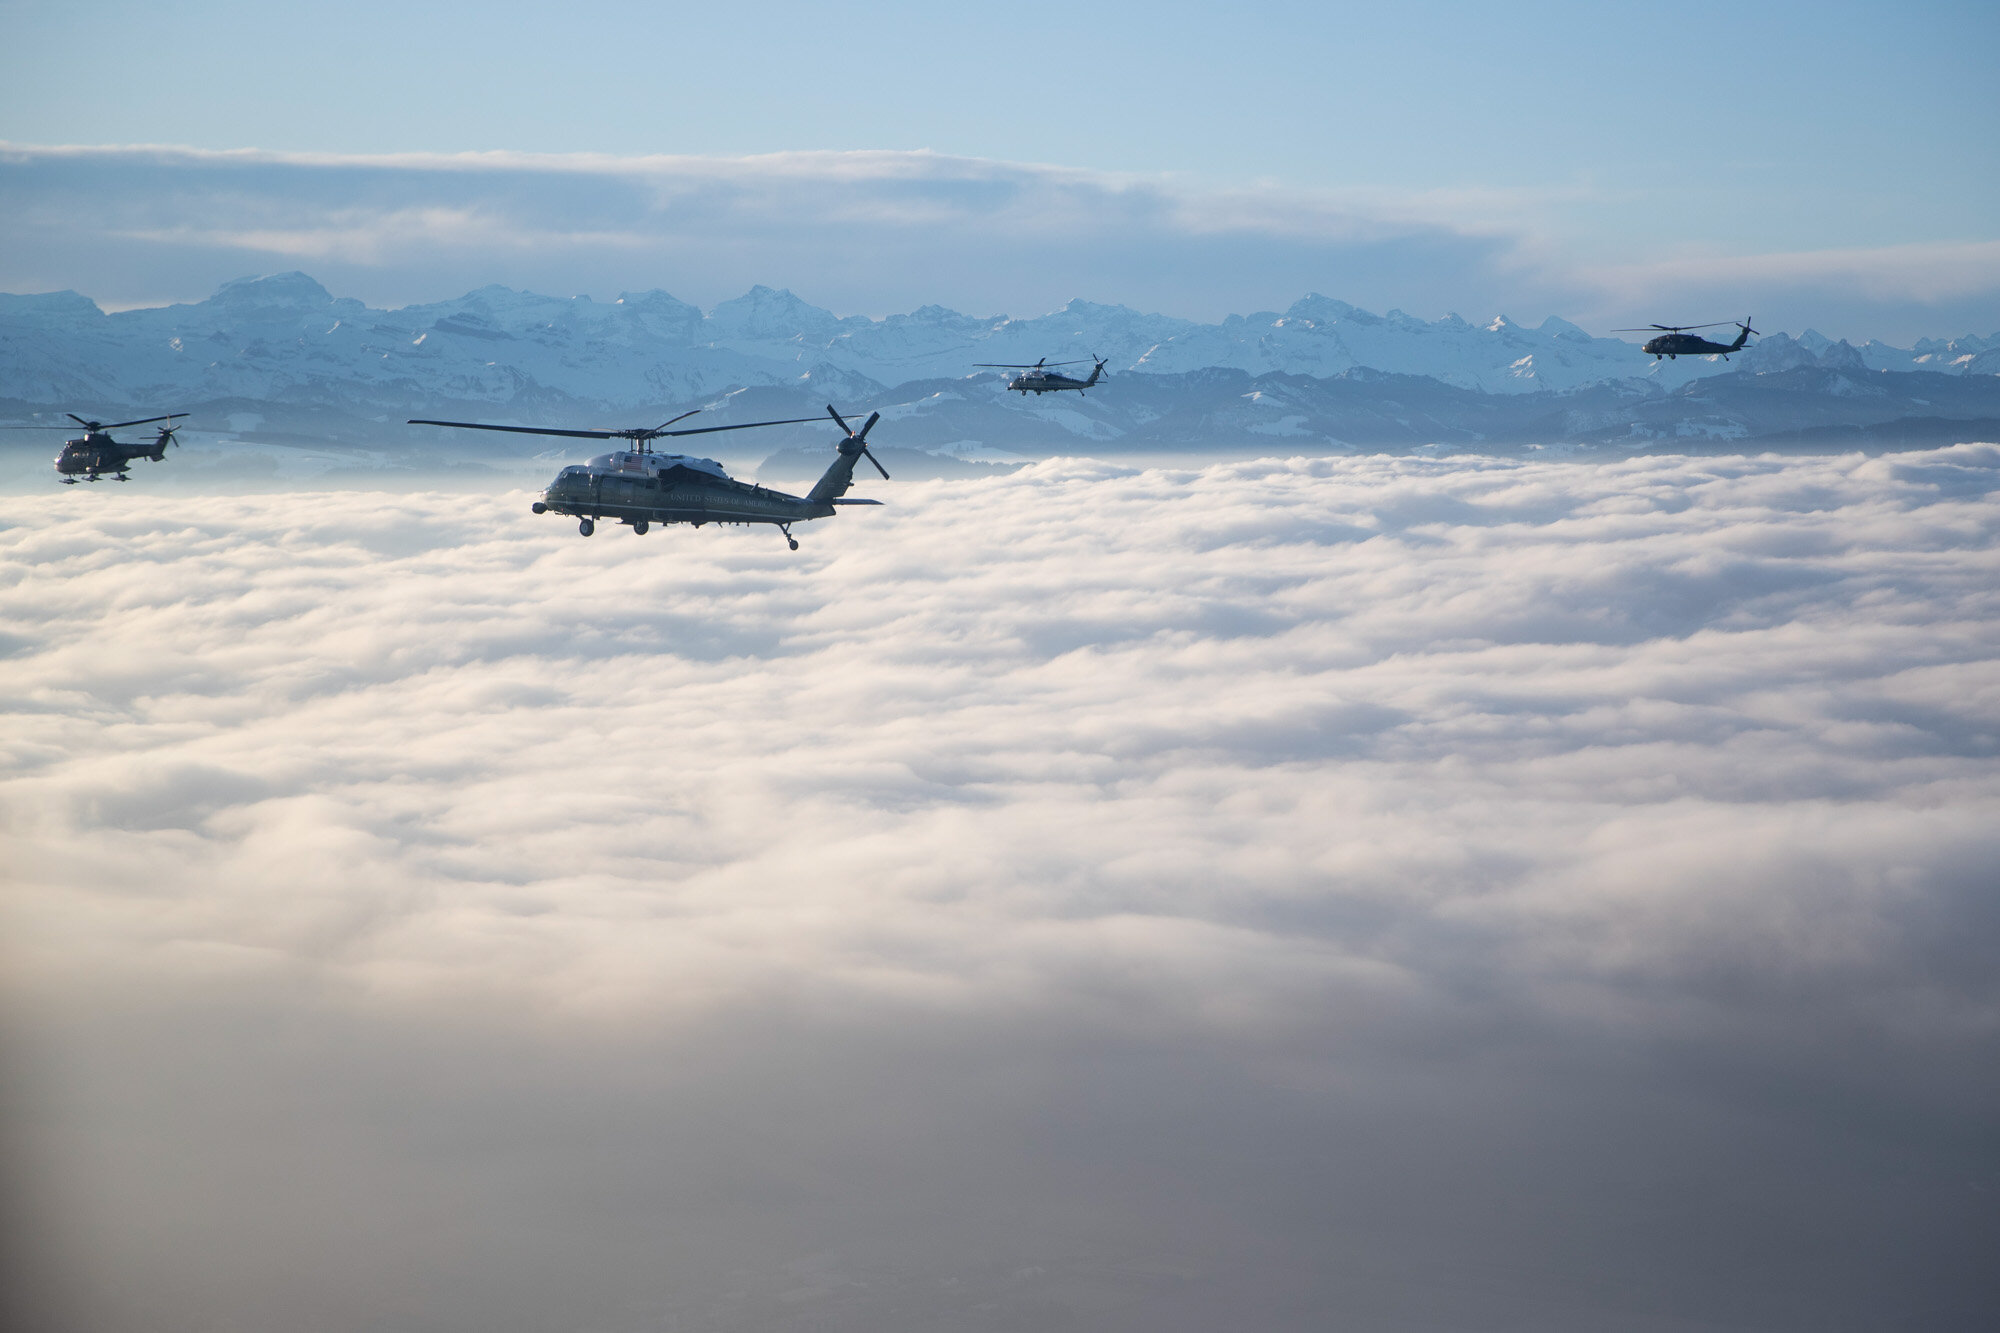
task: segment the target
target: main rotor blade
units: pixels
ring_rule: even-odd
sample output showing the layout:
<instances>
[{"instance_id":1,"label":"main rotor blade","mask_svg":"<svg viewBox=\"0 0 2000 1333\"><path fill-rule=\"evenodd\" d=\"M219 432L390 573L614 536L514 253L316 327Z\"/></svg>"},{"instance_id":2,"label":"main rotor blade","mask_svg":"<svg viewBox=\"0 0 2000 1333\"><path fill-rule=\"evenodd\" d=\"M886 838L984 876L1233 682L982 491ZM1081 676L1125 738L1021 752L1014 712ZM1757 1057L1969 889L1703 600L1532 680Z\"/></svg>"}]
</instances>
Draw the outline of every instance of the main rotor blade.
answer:
<instances>
[{"instance_id":1,"label":"main rotor blade","mask_svg":"<svg viewBox=\"0 0 2000 1333\"><path fill-rule=\"evenodd\" d=\"M179 413L101 425L96 429L109 430L124 427L172 420L190 415L186 413Z\"/></svg>"},{"instance_id":2,"label":"main rotor blade","mask_svg":"<svg viewBox=\"0 0 2000 1333\"><path fill-rule=\"evenodd\" d=\"M659 427L653 428L656 433L664 430L675 422L685 419L700 412L702 408L696 408L663 422Z\"/></svg>"},{"instance_id":3,"label":"main rotor blade","mask_svg":"<svg viewBox=\"0 0 2000 1333\"><path fill-rule=\"evenodd\" d=\"M666 436L683 436L696 434L789 424L811 423L818 418L799 418L743 423L739 424L675 430L659 431L654 434Z\"/></svg>"},{"instance_id":4,"label":"main rotor blade","mask_svg":"<svg viewBox=\"0 0 2000 1333\"><path fill-rule=\"evenodd\" d=\"M846 435L852 436L854 432L845 420L832 405L828 403L827 410Z\"/></svg>"},{"instance_id":5,"label":"main rotor blade","mask_svg":"<svg viewBox=\"0 0 2000 1333\"><path fill-rule=\"evenodd\" d=\"M411 419L405 424L417 424L516 433L599 439L625 438L623 432L537 428L426 419Z\"/></svg>"},{"instance_id":6,"label":"main rotor blade","mask_svg":"<svg viewBox=\"0 0 2000 1333\"><path fill-rule=\"evenodd\" d=\"M74 421L88 429L95 429L97 425L73 414L75 413L64 413Z\"/></svg>"}]
</instances>

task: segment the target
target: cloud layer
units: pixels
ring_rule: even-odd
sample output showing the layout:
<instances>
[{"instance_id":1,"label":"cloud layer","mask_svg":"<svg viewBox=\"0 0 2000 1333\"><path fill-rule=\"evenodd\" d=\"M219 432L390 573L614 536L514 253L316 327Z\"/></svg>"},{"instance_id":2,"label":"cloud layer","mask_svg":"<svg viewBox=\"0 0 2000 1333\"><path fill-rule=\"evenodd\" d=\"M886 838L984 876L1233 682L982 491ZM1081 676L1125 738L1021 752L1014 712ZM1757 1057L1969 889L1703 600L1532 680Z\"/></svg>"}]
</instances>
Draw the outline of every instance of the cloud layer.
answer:
<instances>
[{"instance_id":1,"label":"cloud layer","mask_svg":"<svg viewBox=\"0 0 2000 1333\"><path fill-rule=\"evenodd\" d=\"M1991 240L1801 254L1668 255L1576 241L1578 212L1599 204L1587 190L1209 188L1168 176L1119 174L919 152L796 152L737 158L490 153L363 156L149 148L0 147L0 235L7 237L0 290L74 288L118 306L201 298L225 279L306 266L341 292L383 305L442 299L493 282L563 295L661 288L708 306L759 283L789 287L842 313L886 314L936 302L977 314L1037 315L1077 296L1203 319L1285 305L1315 290L1373 309L1539 321L1552 313L1600 326L1650 322L1690 302L1864 341L1991 331L2000 321L2000 277Z\"/></svg>"},{"instance_id":2,"label":"cloud layer","mask_svg":"<svg viewBox=\"0 0 2000 1333\"><path fill-rule=\"evenodd\" d=\"M4 805L16 887L6 919L23 1151L47 1213L44 1298L89 1327L857 1327L1252 1327L1823 1328L1971 1326L1993 1312L1977 1259L1996 1240L1994 898L2000 830L2000 446L1871 459L1640 459L1610 466L1370 459L1266 461L1176 472L1057 460L993 482L881 487L892 506L810 528L796 557L759 532L599 533L526 514L525 497L331 492L200 499L65 492L0 532L7 694Z\"/></svg>"}]
</instances>

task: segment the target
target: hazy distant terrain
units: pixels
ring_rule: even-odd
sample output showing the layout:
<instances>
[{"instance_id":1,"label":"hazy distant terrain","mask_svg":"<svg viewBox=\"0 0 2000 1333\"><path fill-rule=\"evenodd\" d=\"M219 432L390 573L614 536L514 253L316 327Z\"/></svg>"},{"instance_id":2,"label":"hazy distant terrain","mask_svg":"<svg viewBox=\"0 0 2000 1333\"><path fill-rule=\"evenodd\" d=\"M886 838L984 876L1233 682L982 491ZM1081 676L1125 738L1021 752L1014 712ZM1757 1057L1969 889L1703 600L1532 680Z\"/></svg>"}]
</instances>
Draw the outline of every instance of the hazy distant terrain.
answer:
<instances>
[{"instance_id":1,"label":"hazy distant terrain","mask_svg":"<svg viewBox=\"0 0 2000 1333\"><path fill-rule=\"evenodd\" d=\"M1716 448L1925 447L2000 436L2000 334L1921 342L1911 349L1772 333L1732 359L1652 360L1633 342L1593 337L1557 318L1530 330L1505 321L1421 320L1310 295L1289 308L1205 324L1080 301L1038 318L972 317L934 306L880 320L838 316L762 286L705 312L656 290L601 303L487 287L450 302L380 311L333 295L302 273L231 283L202 303L107 313L76 293L0 297L0 413L15 421L160 410L190 410L193 437L511 458L556 449L555 443L448 435L403 426L410 415L567 425L646 425L698 406L704 423L822 414L825 403L885 413L879 444L956 460L1188 450L1403 450L1423 446L1510 454L1534 445L1609 453ZM1093 392L1024 399L974 363L1084 358L1106 356L1109 382ZM758 457L779 454L777 473L816 471L826 432L793 427L755 436Z\"/></svg>"}]
</instances>

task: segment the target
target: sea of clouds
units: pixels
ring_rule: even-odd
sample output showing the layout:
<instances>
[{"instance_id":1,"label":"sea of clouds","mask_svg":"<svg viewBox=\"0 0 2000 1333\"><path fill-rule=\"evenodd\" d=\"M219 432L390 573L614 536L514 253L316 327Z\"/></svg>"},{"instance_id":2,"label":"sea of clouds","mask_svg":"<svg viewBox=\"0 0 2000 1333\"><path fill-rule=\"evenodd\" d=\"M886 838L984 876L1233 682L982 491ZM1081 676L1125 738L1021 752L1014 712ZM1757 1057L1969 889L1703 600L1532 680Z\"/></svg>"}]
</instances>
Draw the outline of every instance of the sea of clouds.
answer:
<instances>
[{"instance_id":1,"label":"sea of clouds","mask_svg":"<svg viewBox=\"0 0 2000 1333\"><path fill-rule=\"evenodd\" d=\"M102 487L8 497L0 537L0 805L10 885L0 924L18 1305L50 1326L102 1329L1720 1329L1973 1328L2000 1310L1987 1265L2000 1246L2000 445L1876 457L1638 458L1614 464L1336 457L1154 470L1057 459L1000 479L872 486L889 505L802 527L796 555L769 531L604 528L590 541L517 495L309 490L215 498Z\"/></svg>"}]
</instances>

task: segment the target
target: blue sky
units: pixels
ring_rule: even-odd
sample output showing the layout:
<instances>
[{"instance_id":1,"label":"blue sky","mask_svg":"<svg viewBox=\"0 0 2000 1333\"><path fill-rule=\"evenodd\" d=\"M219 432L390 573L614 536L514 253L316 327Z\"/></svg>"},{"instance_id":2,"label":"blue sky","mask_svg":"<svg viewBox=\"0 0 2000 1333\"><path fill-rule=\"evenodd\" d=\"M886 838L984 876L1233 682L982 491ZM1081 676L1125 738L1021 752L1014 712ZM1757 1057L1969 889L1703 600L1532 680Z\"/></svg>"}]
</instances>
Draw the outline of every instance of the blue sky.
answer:
<instances>
[{"instance_id":1,"label":"blue sky","mask_svg":"<svg viewBox=\"0 0 2000 1333\"><path fill-rule=\"evenodd\" d=\"M16 144L158 144L340 155L485 152L732 157L811 150L928 149L948 157L1058 166L1201 192L1331 193L1372 216L1510 241L1485 283L1463 283L1462 313L1577 316L1681 318L1674 275L1639 277L1659 265L1727 265L1758 257L1934 247L1926 292L1863 275L1831 278L1790 324L1853 322L1842 334L1946 332L1953 320L2000 324L1993 260L1953 250L2000 237L2000 102L1989 68L2000 47L2000 9L1985 4L1536 5L1102 4L1028 10L917 5L346 5L335 7L88 4L0 7L19 65L0 92L0 136ZM1167 273L1108 273L1102 290L1062 292L1197 315L1214 314L1233 259L1205 256L1226 270L1193 287ZM974 247L934 273L934 300L1013 307ZM1247 272L1232 310L1279 304L1322 280ZM62 272L0 271L0 286L41 278L89 290L87 259ZM1571 280L1507 280L1553 256ZM1435 316L1448 299L1423 289L1398 303ZM1388 291L1422 272L1373 262ZM751 280L815 282L806 263ZM868 312L860 281L828 295ZM644 283L710 296L665 272ZM115 304L168 292L92 291ZM1050 300L1029 278L1017 300ZM788 199L788 214L810 214L810 199Z\"/></svg>"}]
</instances>

